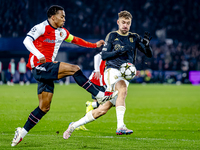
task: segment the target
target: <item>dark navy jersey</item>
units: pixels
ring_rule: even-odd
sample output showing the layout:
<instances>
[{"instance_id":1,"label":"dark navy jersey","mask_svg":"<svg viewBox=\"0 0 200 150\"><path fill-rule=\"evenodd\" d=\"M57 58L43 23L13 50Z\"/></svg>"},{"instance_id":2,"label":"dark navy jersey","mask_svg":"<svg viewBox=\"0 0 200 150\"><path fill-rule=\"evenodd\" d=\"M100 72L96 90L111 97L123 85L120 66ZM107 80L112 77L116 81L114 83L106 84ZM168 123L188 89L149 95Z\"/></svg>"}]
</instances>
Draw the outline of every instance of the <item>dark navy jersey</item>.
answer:
<instances>
[{"instance_id":1,"label":"dark navy jersey","mask_svg":"<svg viewBox=\"0 0 200 150\"><path fill-rule=\"evenodd\" d=\"M113 31L108 34L105 40L105 43L102 50L102 56L104 51L109 52L111 52L116 51L121 49L126 45L128 45L132 47L132 50L127 52L122 55L120 55L111 59L106 60L106 68L115 68L119 69L119 68L122 64L127 62L132 63L134 63L134 55L136 54L135 52L137 49L138 48L141 52L146 53L143 49L141 49L138 43L140 37L138 34L129 32L128 31L127 35L122 35L117 31Z\"/></svg>"}]
</instances>

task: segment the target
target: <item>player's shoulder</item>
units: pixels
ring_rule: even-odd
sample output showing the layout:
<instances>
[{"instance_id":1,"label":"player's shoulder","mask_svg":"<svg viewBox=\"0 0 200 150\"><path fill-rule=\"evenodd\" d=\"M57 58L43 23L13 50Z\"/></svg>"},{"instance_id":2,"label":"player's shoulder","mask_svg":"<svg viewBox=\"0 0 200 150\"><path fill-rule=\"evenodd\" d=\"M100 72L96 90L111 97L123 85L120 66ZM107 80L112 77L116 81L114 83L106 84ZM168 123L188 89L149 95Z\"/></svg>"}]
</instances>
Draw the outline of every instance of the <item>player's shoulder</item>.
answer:
<instances>
[{"instance_id":1,"label":"player's shoulder","mask_svg":"<svg viewBox=\"0 0 200 150\"><path fill-rule=\"evenodd\" d=\"M61 29L68 33L69 34L71 33L65 28L63 26Z\"/></svg>"},{"instance_id":2,"label":"player's shoulder","mask_svg":"<svg viewBox=\"0 0 200 150\"><path fill-rule=\"evenodd\" d=\"M41 28L46 26L49 25L48 21L46 20L42 22L35 25L36 27L40 27Z\"/></svg>"},{"instance_id":3,"label":"player's shoulder","mask_svg":"<svg viewBox=\"0 0 200 150\"><path fill-rule=\"evenodd\" d=\"M47 20L44 21L35 25L31 30L31 32L37 32L44 31L46 26L49 25Z\"/></svg>"},{"instance_id":4,"label":"player's shoulder","mask_svg":"<svg viewBox=\"0 0 200 150\"><path fill-rule=\"evenodd\" d=\"M138 37L139 37L139 34L131 32L129 32L129 36Z\"/></svg>"},{"instance_id":5,"label":"player's shoulder","mask_svg":"<svg viewBox=\"0 0 200 150\"><path fill-rule=\"evenodd\" d=\"M115 36L116 38L118 34L117 31L112 31L108 33L106 37L105 41L108 41L108 39L113 40L111 39L115 39Z\"/></svg>"}]
</instances>

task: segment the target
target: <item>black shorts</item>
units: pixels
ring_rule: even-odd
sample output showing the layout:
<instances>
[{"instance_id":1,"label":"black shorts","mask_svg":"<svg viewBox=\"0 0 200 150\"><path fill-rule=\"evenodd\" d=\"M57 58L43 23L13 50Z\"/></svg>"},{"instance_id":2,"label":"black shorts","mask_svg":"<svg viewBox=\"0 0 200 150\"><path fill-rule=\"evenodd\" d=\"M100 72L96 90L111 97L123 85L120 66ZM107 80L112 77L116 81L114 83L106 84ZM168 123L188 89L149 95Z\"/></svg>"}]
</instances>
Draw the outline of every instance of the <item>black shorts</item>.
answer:
<instances>
[{"instance_id":1,"label":"black shorts","mask_svg":"<svg viewBox=\"0 0 200 150\"><path fill-rule=\"evenodd\" d=\"M99 91L105 92L106 88L107 87L101 86L100 86L93 84ZM92 99L95 99L96 100L95 96L92 95Z\"/></svg>"},{"instance_id":2,"label":"black shorts","mask_svg":"<svg viewBox=\"0 0 200 150\"><path fill-rule=\"evenodd\" d=\"M41 94L43 91L53 93L54 91L54 80L58 80L58 74L60 62L56 63L51 62L47 62L47 63L42 64L32 69L32 72L35 79L37 80L38 84L38 94Z\"/></svg>"}]
</instances>

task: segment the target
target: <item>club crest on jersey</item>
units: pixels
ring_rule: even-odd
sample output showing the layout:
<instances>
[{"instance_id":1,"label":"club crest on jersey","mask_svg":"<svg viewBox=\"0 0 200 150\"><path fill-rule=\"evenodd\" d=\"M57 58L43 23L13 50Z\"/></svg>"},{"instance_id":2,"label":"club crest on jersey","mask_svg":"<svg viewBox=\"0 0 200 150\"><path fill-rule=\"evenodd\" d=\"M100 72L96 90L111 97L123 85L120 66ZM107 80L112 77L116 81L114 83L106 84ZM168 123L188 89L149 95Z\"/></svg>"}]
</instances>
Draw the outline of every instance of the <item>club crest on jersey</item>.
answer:
<instances>
[{"instance_id":1,"label":"club crest on jersey","mask_svg":"<svg viewBox=\"0 0 200 150\"><path fill-rule=\"evenodd\" d=\"M130 42L133 43L133 38L131 38L133 37L129 38Z\"/></svg>"},{"instance_id":2,"label":"club crest on jersey","mask_svg":"<svg viewBox=\"0 0 200 150\"><path fill-rule=\"evenodd\" d=\"M117 50L121 48L120 44L116 44L114 47L115 50Z\"/></svg>"},{"instance_id":3,"label":"club crest on jersey","mask_svg":"<svg viewBox=\"0 0 200 150\"><path fill-rule=\"evenodd\" d=\"M60 32L60 36L62 37L63 36L63 32Z\"/></svg>"}]
</instances>

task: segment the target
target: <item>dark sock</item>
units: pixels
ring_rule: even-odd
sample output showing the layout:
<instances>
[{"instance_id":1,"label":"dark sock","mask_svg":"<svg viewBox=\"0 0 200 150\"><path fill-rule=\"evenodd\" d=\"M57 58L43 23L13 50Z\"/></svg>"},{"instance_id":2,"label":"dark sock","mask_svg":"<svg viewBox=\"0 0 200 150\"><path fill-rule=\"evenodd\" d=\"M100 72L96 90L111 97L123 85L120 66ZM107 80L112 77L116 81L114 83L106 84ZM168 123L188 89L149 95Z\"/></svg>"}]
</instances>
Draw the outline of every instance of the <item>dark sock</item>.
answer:
<instances>
[{"instance_id":1,"label":"dark sock","mask_svg":"<svg viewBox=\"0 0 200 150\"><path fill-rule=\"evenodd\" d=\"M97 109L99 107L99 103L97 102L96 101L97 105Z\"/></svg>"},{"instance_id":2,"label":"dark sock","mask_svg":"<svg viewBox=\"0 0 200 150\"><path fill-rule=\"evenodd\" d=\"M25 123L24 128L27 132L28 131L34 127L39 121L46 113L42 111L39 107L39 106L32 112L31 113L28 118L27 122Z\"/></svg>"},{"instance_id":3,"label":"dark sock","mask_svg":"<svg viewBox=\"0 0 200 150\"><path fill-rule=\"evenodd\" d=\"M78 70L73 76L78 85L82 87L92 94L92 95L96 96L98 94L99 90L95 88L95 87L91 81L86 77L85 76L81 70Z\"/></svg>"},{"instance_id":4,"label":"dark sock","mask_svg":"<svg viewBox=\"0 0 200 150\"><path fill-rule=\"evenodd\" d=\"M97 102L96 101L97 107L93 109L97 109L99 107L99 103Z\"/></svg>"}]
</instances>

